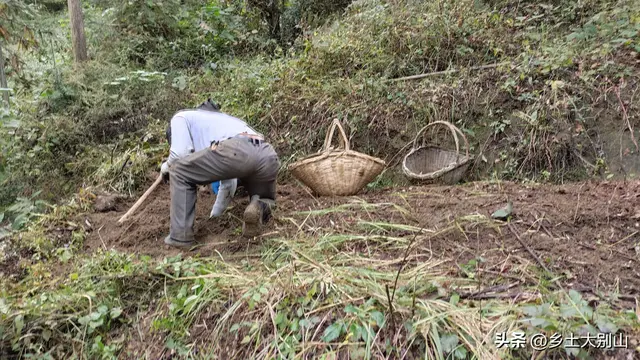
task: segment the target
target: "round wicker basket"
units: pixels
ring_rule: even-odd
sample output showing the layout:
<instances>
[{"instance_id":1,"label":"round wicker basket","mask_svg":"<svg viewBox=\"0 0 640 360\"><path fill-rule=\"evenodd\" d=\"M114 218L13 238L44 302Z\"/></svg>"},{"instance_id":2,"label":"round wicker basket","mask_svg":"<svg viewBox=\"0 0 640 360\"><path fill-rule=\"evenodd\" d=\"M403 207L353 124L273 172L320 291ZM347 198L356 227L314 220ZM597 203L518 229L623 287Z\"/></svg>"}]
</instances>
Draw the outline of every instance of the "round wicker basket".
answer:
<instances>
[{"instance_id":1,"label":"round wicker basket","mask_svg":"<svg viewBox=\"0 0 640 360\"><path fill-rule=\"evenodd\" d=\"M405 157L402 164L403 173L409 178L429 183L455 184L461 180L469 166L473 157L469 152L469 145L465 136L459 129L449 122L443 121L435 121L422 128L417 134L413 141L413 145L411 150ZM435 146L427 146L423 138L421 147L416 146L418 139L426 129L435 125L444 125L449 129L454 138L456 147L456 151L452 151ZM460 156L458 134L460 134L465 142L466 152L465 156Z\"/></svg>"},{"instance_id":2,"label":"round wicker basket","mask_svg":"<svg viewBox=\"0 0 640 360\"><path fill-rule=\"evenodd\" d=\"M349 141L339 121L335 119L327 133L322 150L317 153L292 164L288 168L292 175L313 191L317 196L349 196L357 193L380 174L386 165L384 160L351 150ZM336 126L341 134L341 143L343 150L335 149L330 146Z\"/></svg>"}]
</instances>

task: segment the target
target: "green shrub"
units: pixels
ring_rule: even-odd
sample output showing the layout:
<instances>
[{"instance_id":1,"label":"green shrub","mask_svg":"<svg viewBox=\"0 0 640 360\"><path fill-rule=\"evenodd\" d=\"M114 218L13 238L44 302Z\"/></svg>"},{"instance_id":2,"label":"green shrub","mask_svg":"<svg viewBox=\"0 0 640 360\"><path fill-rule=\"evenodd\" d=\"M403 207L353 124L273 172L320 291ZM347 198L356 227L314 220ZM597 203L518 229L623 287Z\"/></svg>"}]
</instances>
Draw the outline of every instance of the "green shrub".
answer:
<instances>
[{"instance_id":1,"label":"green shrub","mask_svg":"<svg viewBox=\"0 0 640 360\"><path fill-rule=\"evenodd\" d=\"M282 11L281 22L282 26L281 42L284 44L293 44L298 36L302 34L305 29L314 29L323 25L327 22L335 19L334 15L343 12L352 2L352 0L297 0L292 2Z\"/></svg>"},{"instance_id":2,"label":"green shrub","mask_svg":"<svg viewBox=\"0 0 640 360\"><path fill-rule=\"evenodd\" d=\"M310 40L306 48L307 71L320 75L333 74L338 76L351 77L360 71L368 76L383 77L393 77L421 73L428 69L432 71L443 70L451 66L465 66L499 60L502 55L494 50L499 44L500 38L493 36L497 31L503 30L504 24L491 17L491 13L479 8L474 7L475 1L408 2L395 6L374 1L360 1L353 3L348 12L347 21L335 22Z\"/></svg>"},{"instance_id":3,"label":"green shrub","mask_svg":"<svg viewBox=\"0 0 640 360\"><path fill-rule=\"evenodd\" d=\"M103 4L111 10L110 15L115 25L109 37L111 46L101 51L115 58L121 65L142 67L164 71L177 68L195 68L206 66L232 54L239 55L255 53L264 49L267 40L264 34L263 24L255 21L255 16L245 11L240 1L224 2L215 1L201 2L189 2L185 4L178 0L166 0L159 2L134 2L121 0L115 3Z\"/></svg>"},{"instance_id":4,"label":"green shrub","mask_svg":"<svg viewBox=\"0 0 640 360\"><path fill-rule=\"evenodd\" d=\"M140 173L150 166L145 156L136 156L127 160L125 169L122 161L131 149L143 145L147 126L159 119L164 125L176 111L188 105L189 93L175 83L176 76L160 72L128 71L107 63L88 61L81 69L61 68L59 78L52 72L45 74L46 80L38 90L40 96L34 103L23 102L12 116L14 127L5 129L0 139L5 145L2 158L5 189L11 189L12 196L3 194L9 203L19 191L43 190L42 195L50 199L74 192L80 184L89 185L106 180L94 174L104 163L119 169L111 173L121 190L134 190L145 175Z\"/></svg>"}]
</instances>

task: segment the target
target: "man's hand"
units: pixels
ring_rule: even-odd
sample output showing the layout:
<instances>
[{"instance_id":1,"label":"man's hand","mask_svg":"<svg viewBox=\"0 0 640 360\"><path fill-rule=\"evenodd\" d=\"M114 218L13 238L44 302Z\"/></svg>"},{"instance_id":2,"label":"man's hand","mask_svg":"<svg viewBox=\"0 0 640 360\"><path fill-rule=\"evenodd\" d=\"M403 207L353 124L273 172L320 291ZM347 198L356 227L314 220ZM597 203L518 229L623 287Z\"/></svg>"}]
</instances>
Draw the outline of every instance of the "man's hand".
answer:
<instances>
[{"instance_id":1,"label":"man's hand","mask_svg":"<svg viewBox=\"0 0 640 360\"><path fill-rule=\"evenodd\" d=\"M163 181L165 184L169 183L169 179L170 175L169 171L169 167L166 161L162 163L161 168L161 173Z\"/></svg>"}]
</instances>

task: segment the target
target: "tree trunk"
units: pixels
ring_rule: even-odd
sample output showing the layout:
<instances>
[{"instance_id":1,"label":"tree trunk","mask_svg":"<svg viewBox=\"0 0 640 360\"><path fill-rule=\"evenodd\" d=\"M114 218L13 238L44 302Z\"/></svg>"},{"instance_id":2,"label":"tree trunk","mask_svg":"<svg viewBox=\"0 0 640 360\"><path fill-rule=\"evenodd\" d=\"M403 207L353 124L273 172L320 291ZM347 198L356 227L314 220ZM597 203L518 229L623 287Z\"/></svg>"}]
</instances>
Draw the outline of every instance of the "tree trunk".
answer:
<instances>
[{"instance_id":1,"label":"tree trunk","mask_svg":"<svg viewBox=\"0 0 640 360\"><path fill-rule=\"evenodd\" d=\"M73 47L75 62L78 63L88 60L86 41L84 31L84 24L82 10L81 0L68 0L69 16L70 16L72 35Z\"/></svg>"},{"instance_id":2,"label":"tree trunk","mask_svg":"<svg viewBox=\"0 0 640 360\"><path fill-rule=\"evenodd\" d=\"M248 7L256 8L260 11L263 18L267 23L269 27L269 35L270 37L279 41L281 40L281 36L280 19L281 15L284 10L284 1L282 1L282 5L280 5L281 2L277 0L247 0Z\"/></svg>"},{"instance_id":3,"label":"tree trunk","mask_svg":"<svg viewBox=\"0 0 640 360\"><path fill-rule=\"evenodd\" d=\"M273 39L280 40L280 9L279 9L275 7L271 9L271 10L268 17L268 21L270 26L270 35Z\"/></svg>"},{"instance_id":4,"label":"tree trunk","mask_svg":"<svg viewBox=\"0 0 640 360\"><path fill-rule=\"evenodd\" d=\"M2 49L2 42L0 42L0 88L4 88L4 89L8 88L5 72L5 68L4 55ZM0 92L2 92L5 103L6 101L6 107L10 107L9 92L4 90Z\"/></svg>"}]
</instances>

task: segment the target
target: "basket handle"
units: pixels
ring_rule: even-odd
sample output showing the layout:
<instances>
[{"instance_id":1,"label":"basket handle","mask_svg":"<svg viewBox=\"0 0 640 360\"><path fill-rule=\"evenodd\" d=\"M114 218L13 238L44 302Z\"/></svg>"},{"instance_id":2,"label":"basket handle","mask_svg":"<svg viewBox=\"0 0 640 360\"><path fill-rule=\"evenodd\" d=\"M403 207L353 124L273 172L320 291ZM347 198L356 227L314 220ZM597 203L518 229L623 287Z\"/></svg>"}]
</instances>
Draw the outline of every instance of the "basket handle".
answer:
<instances>
[{"instance_id":1,"label":"basket handle","mask_svg":"<svg viewBox=\"0 0 640 360\"><path fill-rule=\"evenodd\" d=\"M416 150L416 144L418 139L427 128L433 125L437 125L438 124L447 126L451 132L454 138L456 146L456 151L459 155L459 140L457 134L461 135L465 143L466 157L469 158L469 145L466 137L461 131L461 130L454 125L448 122L444 121L435 121L423 127L416 135L413 141L413 150Z\"/></svg>"},{"instance_id":2,"label":"basket handle","mask_svg":"<svg viewBox=\"0 0 640 360\"><path fill-rule=\"evenodd\" d=\"M331 143L334 133L336 126L338 129L342 138L342 145L346 151L350 151L350 146L349 141L338 119L334 119L332 124L327 133L324 144L323 148L323 152L329 152Z\"/></svg>"}]
</instances>

